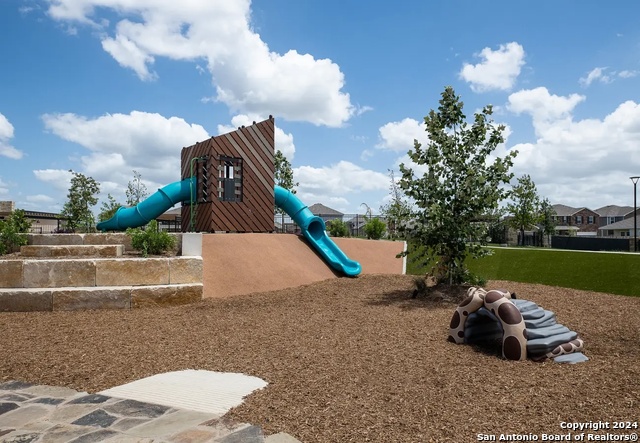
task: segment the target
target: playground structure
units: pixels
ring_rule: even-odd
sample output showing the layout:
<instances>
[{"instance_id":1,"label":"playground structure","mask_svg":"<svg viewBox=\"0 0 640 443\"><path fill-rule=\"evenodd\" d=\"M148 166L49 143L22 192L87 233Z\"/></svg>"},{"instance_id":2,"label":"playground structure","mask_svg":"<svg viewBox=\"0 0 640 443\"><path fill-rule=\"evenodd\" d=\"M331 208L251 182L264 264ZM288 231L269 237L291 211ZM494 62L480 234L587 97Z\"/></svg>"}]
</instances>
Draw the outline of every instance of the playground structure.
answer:
<instances>
[{"instance_id":1,"label":"playground structure","mask_svg":"<svg viewBox=\"0 0 640 443\"><path fill-rule=\"evenodd\" d=\"M457 343L478 344L489 343L502 340L502 357L511 360L523 360L530 358L535 361L542 361L552 359L557 362L577 363L589 360L581 351L584 349L584 343L577 333L556 322L555 313L543 309L533 302L519 299L506 290L486 290L473 287L468 290L468 297L460 303L452 317L448 340Z\"/></svg>"},{"instance_id":2,"label":"playground structure","mask_svg":"<svg viewBox=\"0 0 640 443\"><path fill-rule=\"evenodd\" d=\"M327 235L324 221L315 215L290 191L275 185L274 180L275 169L274 158L274 119L270 116L267 120L203 141L182 149L181 156L181 180L164 186L136 206L118 209L112 218L97 225L99 231L116 231L143 226L177 204L182 202L182 232L225 233L271 233L275 230L273 214L274 205L281 208L298 224L305 239L333 269L347 276L358 276L361 271L361 265L348 257Z\"/></svg>"}]
</instances>

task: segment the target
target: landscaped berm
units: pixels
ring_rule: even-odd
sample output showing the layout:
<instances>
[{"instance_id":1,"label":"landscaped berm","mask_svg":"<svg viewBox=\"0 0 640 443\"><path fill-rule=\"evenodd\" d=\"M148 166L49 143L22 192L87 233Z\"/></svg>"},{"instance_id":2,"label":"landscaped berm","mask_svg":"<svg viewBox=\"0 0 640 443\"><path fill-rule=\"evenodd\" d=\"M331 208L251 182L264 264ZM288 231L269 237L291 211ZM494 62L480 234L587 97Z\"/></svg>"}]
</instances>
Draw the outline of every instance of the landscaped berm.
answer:
<instances>
[{"instance_id":1,"label":"landscaped berm","mask_svg":"<svg viewBox=\"0 0 640 443\"><path fill-rule=\"evenodd\" d=\"M640 299L600 293L491 280L485 289L505 289L554 312L560 322L583 337L589 362L574 365L502 359L500 341L492 349L447 342L451 317L458 304L419 297L412 300L413 278L405 275L363 275L356 278L331 278L300 287L221 298L208 298L195 304L149 309L57 312L0 313L0 380L20 380L96 392L159 373L190 369L245 373L267 381L267 387L248 396L243 404L229 413L228 418L261 426L266 433L287 432L303 442L477 442L477 434L533 434L541 441L543 434L568 435L565 423L638 421L640 406ZM639 431L603 429L592 434L628 434Z\"/></svg>"}]
</instances>

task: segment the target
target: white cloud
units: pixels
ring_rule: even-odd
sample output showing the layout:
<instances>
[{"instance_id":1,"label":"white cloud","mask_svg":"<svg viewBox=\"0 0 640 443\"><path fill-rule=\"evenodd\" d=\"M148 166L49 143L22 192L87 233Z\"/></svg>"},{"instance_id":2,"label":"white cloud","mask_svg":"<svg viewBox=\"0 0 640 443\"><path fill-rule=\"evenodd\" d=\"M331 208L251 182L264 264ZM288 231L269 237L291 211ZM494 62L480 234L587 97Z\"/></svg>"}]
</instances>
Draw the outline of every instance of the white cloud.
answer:
<instances>
[{"instance_id":1,"label":"white cloud","mask_svg":"<svg viewBox=\"0 0 640 443\"><path fill-rule=\"evenodd\" d=\"M607 67L596 67L587 74L586 77L579 78L579 82L582 86L587 87L592 84L595 80L606 84L611 83L612 79L609 75L605 74Z\"/></svg>"},{"instance_id":2,"label":"white cloud","mask_svg":"<svg viewBox=\"0 0 640 443\"><path fill-rule=\"evenodd\" d=\"M301 184L297 187L300 200L313 204L309 202L335 202L338 198L341 203L340 207L344 208L348 202L343 195L357 195L363 192L387 190L388 186L388 177L382 173L366 169L347 161L341 161L330 166L321 167L303 166L293 169L295 180Z\"/></svg>"},{"instance_id":3,"label":"white cloud","mask_svg":"<svg viewBox=\"0 0 640 443\"><path fill-rule=\"evenodd\" d=\"M363 161L367 161L374 156L374 151L369 149L366 149L361 152L360 159Z\"/></svg>"},{"instance_id":4,"label":"white cloud","mask_svg":"<svg viewBox=\"0 0 640 443\"><path fill-rule=\"evenodd\" d=\"M356 108L351 103L349 94L342 91L345 83L343 74L337 64L328 59L317 59L309 54L301 54L294 50L281 54L272 51L251 26L250 0L213 0L203 1L187 0L180 2L165 0L52 0L47 13L54 19L65 22L78 22L101 28L99 13L105 10L122 18L116 24L115 35L108 35L107 29L102 29L102 46L121 66L132 69L142 80L153 80L158 74L150 69L157 57L198 62L205 60L216 90L216 100L225 104L235 113L273 115L293 121L306 121L318 125L337 127L342 125L355 114L368 111L368 107Z\"/></svg>"},{"instance_id":5,"label":"white cloud","mask_svg":"<svg viewBox=\"0 0 640 443\"><path fill-rule=\"evenodd\" d=\"M148 70L148 65L153 63L156 60L152 56L147 54L141 49L135 43L125 36L121 35L117 35L115 39L108 38L102 41L102 48L111 55L121 66L133 69L142 80L153 80L157 79L157 74L153 73Z\"/></svg>"},{"instance_id":6,"label":"white cloud","mask_svg":"<svg viewBox=\"0 0 640 443\"><path fill-rule=\"evenodd\" d=\"M359 116L367 112L373 111L374 109L373 107L364 105L366 106L356 106L355 111L355 115L358 116Z\"/></svg>"},{"instance_id":7,"label":"white cloud","mask_svg":"<svg viewBox=\"0 0 640 443\"><path fill-rule=\"evenodd\" d=\"M500 45L499 49L495 51L487 47L482 50L478 56L483 60L479 63L474 65L465 62L459 74L462 79L470 83L473 91L478 92L484 92L492 90L503 90L507 91L511 89L520 73L522 67L525 63L524 59L525 53L524 48L519 44L515 42Z\"/></svg>"},{"instance_id":8,"label":"white cloud","mask_svg":"<svg viewBox=\"0 0 640 443\"><path fill-rule=\"evenodd\" d=\"M109 114L92 119L74 114L47 114L43 116L45 127L56 135L66 140L77 143L89 151L88 155L81 155L81 172L94 178L99 182L110 182L110 186L105 186L102 192L111 192L118 183L123 194L127 184L132 178L134 169L141 173L144 182L152 193L156 188L180 179L180 157L181 149L210 137L202 126L188 123L183 118L173 117L167 118L159 114L134 111L129 114ZM55 176L57 170L46 170L35 175L42 181L56 181L60 178ZM68 181L63 188L68 189Z\"/></svg>"},{"instance_id":9,"label":"white cloud","mask_svg":"<svg viewBox=\"0 0 640 443\"><path fill-rule=\"evenodd\" d=\"M33 170L34 174L38 180L42 181L49 184L59 191L68 191L71 181L72 173L67 170L55 169L46 169L42 170Z\"/></svg>"},{"instance_id":10,"label":"white cloud","mask_svg":"<svg viewBox=\"0 0 640 443\"><path fill-rule=\"evenodd\" d=\"M406 118L401 121L393 122L388 123L379 128L379 134L380 142L376 147L390 150L398 152L407 151L413 148L414 144L414 140L418 140L422 145L428 143L428 136L425 130L425 124L410 118Z\"/></svg>"},{"instance_id":11,"label":"white cloud","mask_svg":"<svg viewBox=\"0 0 640 443\"><path fill-rule=\"evenodd\" d=\"M23 152L17 149L10 144L10 140L14 137L14 127L4 115L0 112L0 155L8 158L17 160L23 158Z\"/></svg>"},{"instance_id":12,"label":"white cloud","mask_svg":"<svg viewBox=\"0 0 640 443\"><path fill-rule=\"evenodd\" d=\"M538 127L542 122L565 118L569 116L577 104L585 100L585 96L577 94L572 94L566 97L551 94L544 86L529 90L522 90L512 94L508 97L507 109L517 114L525 113L531 115L534 121L534 128L538 123Z\"/></svg>"},{"instance_id":13,"label":"white cloud","mask_svg":"<svg viewBox=\"0 0 640 443\"><path fill-rule=\"evenodd\" d=\"M640 144L640 105L633 101L626 101L602 119L591 119L575 120L572 114L573 108L583 99L574 95L563 97L540 94L548 100L528 100L513 100L510 96L510 106L514 101L522 111L532 115L536 138L535 142L518 144L512 147L520 152L515 160L514 171L515 175L530 174L537 185L541 196L550 198L553 203L561 203L578 207L587 206L593 209L610 204L629 205L629 190L628 177L640 171L640 152L637 148ZM536 110L536 105L542 109Z\"/></svg>"},{"instance_id":14,"label":"white cloud","mask_svg":"<svg viewBox=\"0 0 640 443\"><path fill-rule=\"evenodd\" d=\"M280 150L290 162L293 160L295 152L295 146L292 133L286 133L280 128L276 126L274 134L275 140L275 151ZM218 134L223 134L233 131L242 126L248 126L256 122L262 121L266 119L264 116L239 114L233 117L231 121L231 125L218 125Z\"/></svg>"},{"instance_id":15,"label":"white cloud","mask_svg":"<svg viewBox=\"0 0 640 443\"><path fill-rule=\"evenodd\" d=\"M0 195L8 194L9 190L8 188L9 186L7 183L3 182L1 178L0 179Z\"/></svg>"},{"instance_id":16,"label":"white cloud","mask_svg":"<svg viewBox=\"0 0 640 443\"><path fill-rule=\"evenodd\" d=\"M56 200L51 197L43 194L39 194L35 195L31 195L25 197L28 202L35 203L52 203Z\"/></svg>"},{"instance_id":17,"label":"white cloud","mask_svg":"<svg viewBox=\"0 0 640 443\"><path fill-rule=\"evenodd\" d=\"M639 73L640 75L640 71L634 70L623 70L618 73L618 76L622 78L631 78L637 76Z\"/></svg>"}]
</instances>

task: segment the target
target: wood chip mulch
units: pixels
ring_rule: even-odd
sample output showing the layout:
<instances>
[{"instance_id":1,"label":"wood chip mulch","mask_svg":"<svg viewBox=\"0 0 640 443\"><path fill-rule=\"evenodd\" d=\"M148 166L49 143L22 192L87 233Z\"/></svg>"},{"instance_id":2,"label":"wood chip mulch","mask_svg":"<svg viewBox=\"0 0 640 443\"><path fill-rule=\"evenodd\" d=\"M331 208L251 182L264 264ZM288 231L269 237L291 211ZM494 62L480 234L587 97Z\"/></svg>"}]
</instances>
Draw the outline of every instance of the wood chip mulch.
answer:
<instances>
[{"instance_id":1,"label":"wood chip mulch","mask_svg":"<svg viewBox=\"0 0 640 443\"><path fill-rule=\"evenodd\" d=\"M122 311L0 313L0 382L14 380L69 387L78 390L94 392L163 372L187 369L239 372L260 377L269 382L268 387L249 396L243 404L229 413L229 418L262 426L266 433L286 432L305 442L383 442L476 441L477 434L518 434L567 433L559 427L562 422L613 421L638 421L640 412L640 298L502 281L490 281L486 288L505 288L556 313L558 322L581 334L590 361L577 365L506 361L499 356L499 350L447 343L448 326L456 304L425 296L411 297L414 286L412 276L374 276L334 279L298 288L223 299L210 299L188 306Z\"/></svg>"}]
</instances>

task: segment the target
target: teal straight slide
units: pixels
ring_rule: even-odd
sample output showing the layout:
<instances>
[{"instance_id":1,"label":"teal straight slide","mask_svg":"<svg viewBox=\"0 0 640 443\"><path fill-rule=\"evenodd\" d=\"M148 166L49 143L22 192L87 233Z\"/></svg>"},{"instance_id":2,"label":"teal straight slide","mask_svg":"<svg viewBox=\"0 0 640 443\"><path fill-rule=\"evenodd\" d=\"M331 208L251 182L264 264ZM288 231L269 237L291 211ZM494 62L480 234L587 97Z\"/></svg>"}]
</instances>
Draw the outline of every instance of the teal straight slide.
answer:
<instances>
[{"instance_id":1,"label":"teal straight slide","mask_svg":"<svg viewBox=\"0 0 640 443\"><path fill-rule=\"evenodd\" d=\"M361 265L357 262L348 258L344 253L328 236L326 232L326 227L323 219L313 214L291 191L276 185L275 188L275 204L280 208L286 212L301 229L302 233L307 240L319 253L328 264L335 269L349 276L357 276L361 271Z\"/></svg>"},{"instance_id":2,"label":"teal straight slide","mask_svg":"<svg viewBox=\"0 0 640 443\"><path fill-rule=\"evenodd\" d=\"M191 196L195 191L195 185L196 179L193 177L166 185L134 207L120 207L116 212L113 217L106 221L98 223L96 226L98 230L103 231L123 230L142 226L155 219L176 204L185 201L191 201Z\"/></svg>"}]
</instances>

